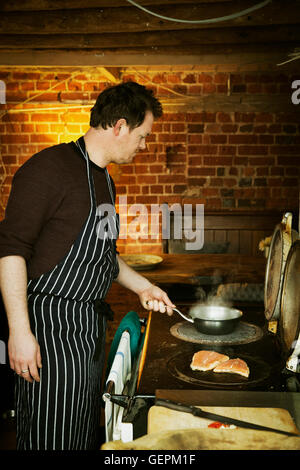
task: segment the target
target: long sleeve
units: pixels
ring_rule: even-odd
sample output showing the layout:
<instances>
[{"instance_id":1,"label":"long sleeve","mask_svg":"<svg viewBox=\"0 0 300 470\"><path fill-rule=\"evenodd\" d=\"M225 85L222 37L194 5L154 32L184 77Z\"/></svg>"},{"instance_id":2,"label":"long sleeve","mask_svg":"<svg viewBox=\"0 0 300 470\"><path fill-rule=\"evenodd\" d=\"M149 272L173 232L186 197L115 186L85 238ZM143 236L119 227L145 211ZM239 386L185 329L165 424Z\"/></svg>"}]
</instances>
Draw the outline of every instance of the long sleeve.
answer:
<instances>
[{"instance_id":1,"label":"long sleeve","mask_svg":"<svg viewBox=\"0 0 300 470\"><path fill-rule=\"evenodd\" d=\"M34 245L47 222L53 215L61 202L64 196L61 190L62 185L60 184L59 172L55 165L50 159L38 159L33 156L16 173L13 179L11 191L6 209L4 220L0 224L0 257L12 255L19 255L29 261L33 253Z\"/></svg>"}]
</instances>

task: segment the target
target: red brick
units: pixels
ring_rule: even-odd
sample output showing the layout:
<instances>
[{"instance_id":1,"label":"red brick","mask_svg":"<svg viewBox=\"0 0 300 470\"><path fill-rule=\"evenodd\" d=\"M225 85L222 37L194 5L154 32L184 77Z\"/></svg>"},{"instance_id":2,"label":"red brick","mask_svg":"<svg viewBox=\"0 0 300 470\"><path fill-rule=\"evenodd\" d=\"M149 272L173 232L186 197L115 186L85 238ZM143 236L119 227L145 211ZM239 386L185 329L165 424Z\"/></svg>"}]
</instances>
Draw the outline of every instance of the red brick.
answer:
<instances>
[{"instance_id":1,"label":"red brick","mask_svg":"<svg viewBox=\"0 0 300 470\"><path fill-rule=\"evenodd\" d=\"M57 91L52 91L54 92L45 92L41 94L37 94L36 92L29 92L29 94L28 94L31 100L31 102L45 102L49 101L50 102L54 102L58 101L58 95Z\"/></svg>"},{"instance_id":2,"label":"red brick","mask_svg":"<svg viewBox=\"0 0 300 470\"><path fill-rule=\"evenodd\" d=\"M224 145L220 145L219 148L219 152L218 150L219 155L235 155L237 150L235 146Z\"/></svg>"},{"instance_id":3,"label":"red brick","mask_svg":"<svg viewBox=\"0 0 300 470\"><path fill-rule=\"evenodd\" d=\"M124 175L122 174L119 179L118 183L121 184L136 184L137 178L136 176L130 175Z\"/></svg>"},{"instance_id":4,"label":"red brick","mask_svg":"<svg viewBox=\"0 0 300 470\"><path fill-rule=\"evenodd\" d=\"M277 157L278 163L278 165L288 165L299 166L300 164L300 155L294 155L296 156L290 155L281 155Z\"/></svg>"},{"instance_id":5,"label":"red brick","mask_svg":"<svg viewBox=\"0 0 300 470\"><path fill-rule=\"evenodd\" d=\"M200 113L187 113L186 116L186 122L197 122L201 123L212 122L216 122L216 113L204 112ZM180 120L185 120L183 119L182 119Z\"/></svg>"},{"instance_id":6,"label":"red brick","mask_svg":"<svg viewBox=\"0 0 300 470\"><path fill-rule=\"evenodd\" d=\"M274 165L275 161L274 157L269 157L262 156L258 157L249 157L248 159L249 165L257 166L264 165L270 165L268 166Z\"/></svg>"},{"instance_id":7,"label":"red brick","mask_svg":"<svg viewBox=\"0 0 300 470\"><path fill-rule=\"evenodd\" d=\"M257 177L258 176L268 176L269 174L269 167L258 167L256 170Z\"/></svg>"},{"instance_id":8,"label":"red brick","mask_svg":"<svg viewBox=\"0 0 300 470\"><path fill-rule=\"evenodd\" d=\"M283 146L275 145L271 147L270 148L270 153L273 154L285 154L285 155L289 154L294 155L292 154L299 155L300 157L300 146L294 145L289 145Z\"/></svg>"},{"instance_id":9,"label":"red brick","mask_svg":"<svg viewBox=\"0 0 300 470\"><path fill-rule=\"evenodd\" d=\"M220 124L214 123L210 124L206 124L205 127L205 133L212 133L214 134L221 133L221 128Z\"/></svg>"},{"instance_id":10,"label":"red brick","mask_svg":"<svg viewBox=\"0 0 300 470\"><path fill-rule=\"evenodd\" d=\"M211 83L206 83L204 84L203 85L203 92L204 94L215 93L216 91L216 85L215 85Z\"/></svg>"},{"instance_id":11,"label":"red brick","mask_svg":"<svg viewBox=\"0 0 300 470\"><path fill-rule=\"evenodd\" d=\"M14 143L29 143L29 135L25 134L26 135L19 134L21 135L11 134L6 134L8 135L4 135L1 137L2 143L9 143L7 144Z\"/></svg>"},{"instance_id":12,"label":"red brick","mask_svg":"<svg viewBox=\"0 0 300 470\"><path fill-rule=\"evenodd\" d=\"M255 118L255 113L247 113L235 112L235 122L245 122L249 123L250 122L254 122Z\"/></svg>"},{"instance_id":13,"label":"red brick","mask_svg":"<svg viewBox=\"0 0 300 470\"><path fill-rule=\"evenodd\" d=\"M199 145L198 147L197 145L198 153L202 155L206 155L217 154L217 146L215 145Z\"/></svg>"},{"instance_id":14,"label":"red brick","mask_svg":"<svg viewBox=\"0 0 300 470\"><path fill-rule=\"evenodd\" d=\"M14 80L38 80L40 77L40 73L36 72L23 72L15 71L14 73L13 71L12 78Z\"/></svg>"},{"instance_id":15,"label":"red brick","mask_svg":"<svg viewBox=\"0 0 300 470\"><path fill-rule=\"evenodd\" d=\"M221 123L227 123L232 122L232 115L229 113L227 113L221 112L217 114L217 121Z\"/></svg>"},{"instance_id":16,"label":"red brick","mask_svg":"<svg viewBox=\"0 0 300 470\"><path fill-rule=\"evenodd\" d=\"M141 195L143 196L138 196L136 197L136 201L137 203L148 204L157 204L158 202L158 197L156 196Z\"/></svg>"},{"instance_id":17,"label":"red brick","mask_svg":"<svg viewBox=\"0 0 300 470\"><path fill-rule=\"evenodd\" d=\"M187 74L185 78L184 76L183 82L186 83L196 83L196 76L193 74L188 74L188 76Z\"/></svg>"},{"instance_id":18,"label":"red brick","mask_svg":"<svg viewBox=\"0 0 300 470\"><path fill-rule=\"evenodd\" d=\"M201 165L202 165L203 161L203 157L196 157L192 156L191 158L189 155L188 159L188 163L190 166Z\"/></svg>"},{"instance_id":19,"label":"red brick","mask_svg":"<svg viewBox=\"0 0 300 470\"><path fill-rule=\"evenodd\" d=\"M137 182L140 182L142 184L155 184L157 181L160 182L159 179L160 178L153 174L154 175L144 175L138 178Z\"/></svg>"},{"instance_id":20,"label":"red brick","mask_svg":"<svg viewBox=\"0 0 300 470\"><path fill-rule=\"evenodd\" d=\"M204 189L203 187L202 193L204 197L211 196L218 196L219 194L219 190L215 188L209 188L205 187Z\"/></svg>"},{"instance_id":21,"label":"red brick","mask_svg":"<svg viewBox=\"0 0 300 470\"><path fill-rule=\"evenodd\" d=\"M173 123L172 125L171 123L171 128L172 132L185 132L186 126L185 128L185 124L181 123Z\"/></svg>"},{"instance_id":22,"label":"red brick","mask_svg":"<svg viewBox=\"0 0 300 470\"><path fill-rule=\"evenodd\" d=\"M215 176L216 172L216 169L212 167L192 167L188 169L188 175L191 176L201 175L202 176Z\"/></svg>"},{"instance_id":23,"label":"red brick","mask_svg":"<svg viewBox=\"0 0 300 470\"><path fill-rule=\"evenodd\" d=\"M228 187L230 188L236 186L237 182L236 179L232 178L224 178L224 186L228 188Z\"/></svg>"},{"instance_id":24,"label":"red brick","mask_svg":"<svg viewBox=\"0 0 300 470\"><path fill-rule=\"evenodd\" d=\"M214 82L218 84L226 84L228 79L228 74L224 73L216 73L214 77Z\"/></svg>"},{"instance_id":25,"label":"red brick","mask_svg":"<svg viewBox=\"0 0 300 470\"><path fill-rule=\"evenodd\" d=\"M192 135L188 135L188 143L193 144L202 144L202 137L203 139L202 135L194 134L190 134Z\"/></svg>"},{"instance_id":26,"label":"red brick","mask_svg":"<svg viewBox=\"0 0 300 470\"><path fill-rule=\"evenodd\" d=\"M31 116L31 121L34 122L38 122L42 121L49 122L58 122L59 120L59 114L58 114L46 112L44 113L32 113Z\"/></svg>"},{"instance_id":27,"label":"red brick","mask_svg":"<svg viewBox=\"0 0 300 470\"><path fill-rule=\"evenodd\" d=\"M151 185L150 189L150 193L153 194L163 194L163 186L161 185L157 185L153 184L155 185Z\"/></svg>"},{"instance_id":28,"label":"red brick","mask_svg":"<svg viewBox=\"0 0 300 470\"><path fill-rule=\"evenodd\" d=\"M251 134L247 135L243 134L238 134L234 135L229 135L229 144L256 144L258 139L257 136L258 135Z\"/></svg>"},{"instance_id":29,"label":"red brick","mask_svg":"<svg viewBox=\"0 0 300 470\"><path fill-rule=\"evenodd\" d=\"M258 138L259 136L259 141L257 141L261 144L273 144L274 142L274 136L272 135L259 135Z\"/></svg>"},{"instance_id":30,"label":"red brick","mask_svg":"<svg viewBox=\"0 0 300 470\"><path fill-rule=\"evenodd\" d=\"M213 81L213 79L212 75L204 74L206 73L200 73L202 74L198 75L198 82L201 83L209 83Z\"/></svg>"},{"instance_id":31,"label":"red brick","mask_svg":"<svg viewBox=\"0 0 300 470\"><path fill-rule=\"evenodd\" d=\"M208 166L213 165L218 165L220 166L225 165L225 166L229 165L231 166L232 165L233 157L225 156L216 156L212 157L203 157L203 164Z\"/></svg>"},{"instance_id":32,"label":"red brick","mask_svg":"<svg viewBox=\"0 0 300 470\"><path fill-rule=\"evenodd\" d=\"M200 187L204 185L206 182L206 178L197 178L193 177L195 178L188 178L188 185L191 186L200 186Z\"/></svg>"},{"instance_id":33,"label":"red brick","mask_svg":"<svg viewBox=\"0 0 300 470\"><path fill-rule=\"evenodd\" d=\"M273 121L273 115L269 113L257 113L255 120L257 122L272 123Z\"/></svg>"},{"instance_id":34,"label":"red brick","mask_svg":"<svg viewBox=\"0 0 300 470\"><path fill-rule=\"evenodd\" d=\"M227 142L227 136L225 135L210 135L210 142L213 144L226 144Z\"/></svg>"},{"instance_id":35,"label":"red brick","mask_svg":"<svg viewBox=\"0 0 300 470\"><path fill-rule=\"evenodd\" d=\"M235 124L225 124L221 126L221 128L222 132L227 133L233 133L237 132L238 128L239 127Z\"/></svg>"},{"instance_id":36,"label":"red brick","mask_svg":"<svg viewBox=\"0 0 300 470\"><path fill-rule=\"evenodd\" d=\"M186 192L187 186L187 185L174 185L174 186L173 190L175 194L182 194L185 190Z\"/></svg>"},{"instance_id":37,"label":"red brick","mask_svg":"<svg viewBox=\"0 0 300 470\"><path fill-rule=\"evenodd\" d=\"M192 96L193 94L197 95L201 95L202 94L203 86L201 85L190 85L189 88L189 92Z\"/></svg>"},{"instance_id":38,"label":"red brick","mask_svg":"<svg viewBox=\"0 0 300 470\"><path fill-rule=\"evenodd\" d=\"M9 165L16 164L17 162L17 157L14 155L3 155L2 158L3 162L5 165Z\"/></svg>"},{"instance_id":39,"label":"red brick","mask_svg":"<svg viewBox=\"0 0 300 470\"><path fill-rule=\"evenodd\" d=\"M30 142L33 143L46 143L53 144L53 145L57 143L57 139L55 135L54 138L52 135L42 134L32 134L30 137Z\"/></svg>"},{"instance_id":40,"label":"red brick","mask_svg":"<svg viewBox=\"0 0 300 470\"><path fill-rule=\"evenodd\" d=\"M183 113L164 113L163 116L163 122L174 122L178 121L181 122L185 121L185 114Z\"/></svg>"},{"instance_id":41,"label":"red brick","mask_svg":"<svg viewBox=\"0 0 300 470\"><path fill-rule=\"evenodd\" d=\"M171 74L168 74L167 77L167 81L170 83L180 83L181 81L180 75L175 73Z\"/></svg>"},{"instance_id":42,"label":"red brick","mask_svg":"<svg viewBox=\"0 0 300 470\"><path fill-rule=\"evenodd\" d=\"M238 149L238 154L241 155L267 155L268 153L268 147L266 146L261 146L255 145L249 146L251 145L246 145L244 146L239 146Z\"/></svg>"}]
</instances>

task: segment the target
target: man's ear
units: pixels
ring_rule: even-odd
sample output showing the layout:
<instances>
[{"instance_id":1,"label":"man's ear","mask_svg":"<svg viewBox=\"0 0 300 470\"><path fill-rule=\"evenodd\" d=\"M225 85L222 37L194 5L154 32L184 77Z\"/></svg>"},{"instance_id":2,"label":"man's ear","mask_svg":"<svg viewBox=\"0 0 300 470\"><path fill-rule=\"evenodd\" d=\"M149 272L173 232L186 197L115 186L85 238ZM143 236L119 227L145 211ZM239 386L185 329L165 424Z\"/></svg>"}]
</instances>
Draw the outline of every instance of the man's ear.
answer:
<instances>
[{"instance_id":1,"label":"man's ear","mask_svg":"<svg viewBox=\"0 0 300 470\"><path fill-rule=\"evenodd\" d=\"M115 136L119 136L122 129L122 127L127 126L127 122L126 119L122 118L120 118L113 127L113 131L115 135Z\"/></svg>"}]
</instances>

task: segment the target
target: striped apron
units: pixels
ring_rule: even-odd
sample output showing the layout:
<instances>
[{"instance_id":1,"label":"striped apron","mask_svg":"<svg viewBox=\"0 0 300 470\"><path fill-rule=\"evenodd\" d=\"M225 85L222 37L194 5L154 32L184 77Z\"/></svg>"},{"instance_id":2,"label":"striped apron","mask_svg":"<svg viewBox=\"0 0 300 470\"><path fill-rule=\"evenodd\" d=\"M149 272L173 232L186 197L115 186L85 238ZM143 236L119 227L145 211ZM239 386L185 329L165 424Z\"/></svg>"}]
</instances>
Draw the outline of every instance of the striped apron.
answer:
<instances>
[{"instance_id":1,"label":"striped apron","mask_svg":"<svg viewBox=\"0 0 300 470\"><path fill-rule=\"evenodd\" d=\"M42 361L40 372L40 382L29 383L21 377L17 377L16 390L17 432L17 450L78 450L97 449L97 438L100 422L101 396L101 381L103 368L106 325L106 316L97 313L96 303L105 298L113 280L117 277L119 269L116 256L115 243L119 230L119 221L114 208L114 197L109 175L105 168L106 178L111 198L112 217L105 217L97 206L93 179L88 155L86 151L83 136L76 143L85 158L91 205L89 215L76 240L62 261L50 271L28 282L28 303L29 315L32 331L40 345ZM96 349L101 352L95 354Z\"/></svg>"}]
</instances>

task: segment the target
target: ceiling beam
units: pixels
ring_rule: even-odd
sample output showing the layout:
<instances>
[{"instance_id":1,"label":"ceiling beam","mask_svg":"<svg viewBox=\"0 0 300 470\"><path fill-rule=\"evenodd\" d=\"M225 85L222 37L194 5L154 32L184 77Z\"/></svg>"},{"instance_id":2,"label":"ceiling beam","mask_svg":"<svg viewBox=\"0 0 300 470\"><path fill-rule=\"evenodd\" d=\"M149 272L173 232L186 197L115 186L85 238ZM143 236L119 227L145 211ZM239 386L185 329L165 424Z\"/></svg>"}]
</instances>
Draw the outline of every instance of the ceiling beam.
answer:
<instances>
[{"instance_id":1,"label":"ceiling beam","mask_svg":"<svg viewBox=\"0 0 300 470\"><path fill-rule=\"evenodd\" d=\"M85 0L84 2L81 0L12 0L0 3L0 11L30 11L59 10L95 8L119 7L130 6L126 0ZM195 0L137 0L137 3L143 6L155 6L175 4L186 4L193 3ZM234 3L233 0L198 0L198 3L230 3L228 2Z\"/></svg>"},{"instance_id":2,"label":"ceiling beam","mask_svg":"<svg viewBox=\"0 0 300 470\"><path fill-rule=\"evenodd\" d=\"M245 45L243 50L241 46L232 45L226 46L199 46L182 49L178 47L170 48L159 48L154 52L149 52L149 49L103 50L71 50L67 51L59 50L49 50L45 51L31 50L22 50L18 51L4 50L0 51L0 66L76 66L80 67L87 66L120 67L127 66L150 65L228 65L237 64L240 66L248 66L270 64L276 64L284 61L288 58L288 54L294 51L293 47L288 45L280 45L275 44L258 48L255 45L251 48Z\"/></svg>"},{"instance_id":3,"label":"ceiling beam","mask_svg":"<svg viewBox=\"0 0 300 470\"><path fill-rule=\"evenodd\" d=\"M152 48L156 46L190 46L197 45L212 44L216 45L221 44L262 44L300 41L300 29L299 25L294 24L292 25L277 25L249 27L226 28L203 30L161 31L162 32L155 31L126 34L126 41L123 33L92 34L28 35L0 35L0 49L93 49L97 48L102 49L118 47L120 49L144 47Z\"/></svg>"},{"instance_id":4,"label":"ceiling beam","mask_svg":"<svg viewBox=\"0 0 300 470\"><path fill-rule=\"evenodd\" d=\"M279 24L293 24L300 23L300 9L298 0L289 0L289 9L281 2L272 3L261 9L234 20L218 23L201 25L197 24L189 24L163 20L134 8L127 7L94 9L49 11L43 14L38 11L18 12L3 12L0 17L0 30L2 34L85 34L88 28L90 34L154 31L162 31L190 29L209 29L213 28L251 26ZM161 6L156 8L157 12L168 17L175 17L190 20L218 17L239 11L250 5L248 0L237 0L234 7L223 3L205 4L193 3L188 6L183 4Z\"/></svg>"}]
</instances>

